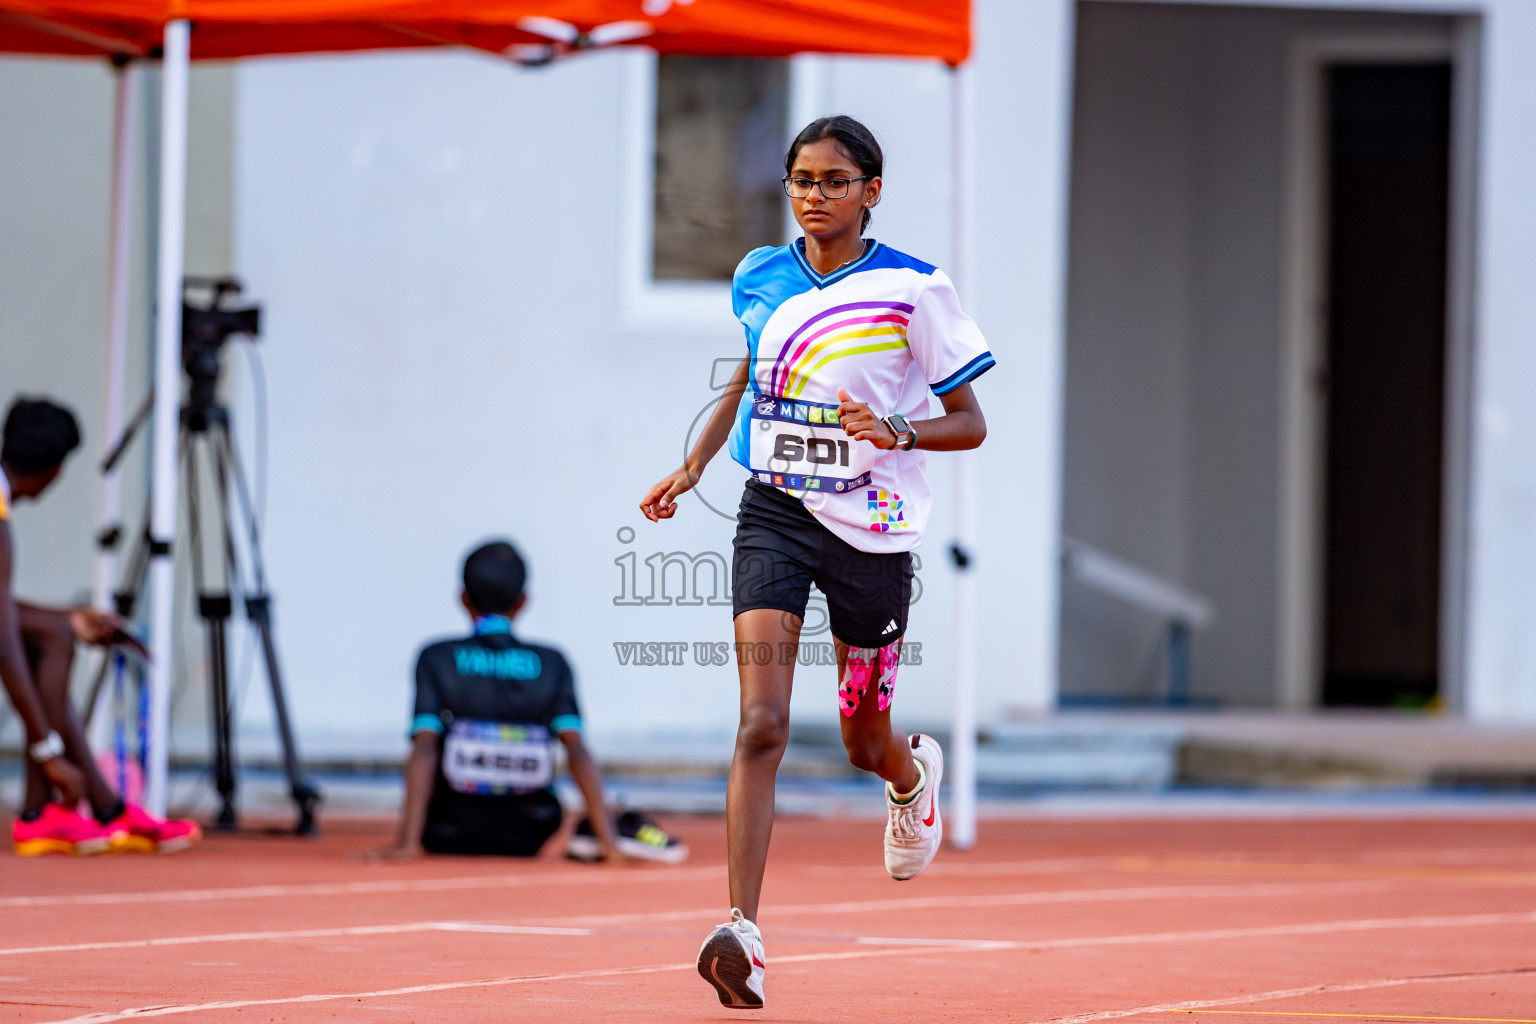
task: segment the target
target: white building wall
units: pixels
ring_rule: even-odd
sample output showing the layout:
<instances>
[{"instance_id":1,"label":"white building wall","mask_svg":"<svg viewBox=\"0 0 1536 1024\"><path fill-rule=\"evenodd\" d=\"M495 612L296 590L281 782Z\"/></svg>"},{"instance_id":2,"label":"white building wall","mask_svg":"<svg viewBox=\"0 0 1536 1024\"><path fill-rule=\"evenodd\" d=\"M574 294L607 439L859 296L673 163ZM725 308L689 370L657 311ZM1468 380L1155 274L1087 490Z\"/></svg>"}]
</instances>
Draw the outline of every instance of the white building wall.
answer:
<instances>
[{"instance_id":1,"label":"white building wall","mask_svg":"<svg viewBox=\"0 0 1536 1024\"><path fill-rule=\"evenodd\" d=\"M1536 503L1536 293L1536 193L1536 64L1536 6L1523 0L1488 0L1484 39L1475 343L1475 395L1472 405L1472 469L1466 698L1470 716L1490 722L1536 721Z\"/></svg>"},{"instance_id":2,"label":"white building wall","mask_svg":"<svg viewBox=\"0 0 1536 1024\"><path fill-rule=\"evenodd\" d=\"M81 421L86 458L77 455L42 504L22 503L15 511L12 524L17 544L15 592L42 603L89 599L97 486L90 458L101 446L100 408L104 376L101 366L106 326L107 242L111 150L112 76L107 65L76 61L0 60L0 175L0 404L0 417L18 393L51 395L75 409Z\"/></svg>"},{"instance_id":3,"label":"white building wall","mask_svg":"<svg viewBox=\"0 0 1536 1024\"><path fill-rule=\"evenodd\" d=\"M1054 706L1058 683L1059 546L1061 498L1067 191L1070 133L1070 96L1074 5L1068 0L1038 0L1024 5L1005 0L978 0L975 6L976 32L978 270L975 309L994 346L1000 365L977 387L989 413L989 438L979 454L980 530L977 557L982 723L1005 703L1036 710Z\"/></svg>"},{"instance_id":4,"label":"white building wall","mask_svg":"<svg viewBox=\"0 0 1536 1024\"><path fill-rule=\"evenodd\" d=\"M115 77L104 60L0 57L0 370L0 416L17 394L46 394L74 409L84 438L57 485L37 503L25 502L14 510L13 527L17 551L15 594L41 604L89 602L97 531L99 462L109 443L102 417ZM210 63L193 69L190 129L194 143L188 166L187 268L190 273L217 274L229 271L231 205L229 188L231 67ZM126 400L132 409L148 388L149 250L144 201L153 172L144 140L152 137L156 116L153 70L139 69L140 131L137 139ZM142 439L124 462L125 552L143 511L147 449ZM201 745L206 727L200 686L185 687L177 709L192 740ZM0 699L0 741L19 735L7 703ZM179 666L197 667L195 639L172 654ZM77 661L76 692L85 687L89 662ZM189 602L183 604L185 628L196 628Z\"/></svg>"}]
</instances>

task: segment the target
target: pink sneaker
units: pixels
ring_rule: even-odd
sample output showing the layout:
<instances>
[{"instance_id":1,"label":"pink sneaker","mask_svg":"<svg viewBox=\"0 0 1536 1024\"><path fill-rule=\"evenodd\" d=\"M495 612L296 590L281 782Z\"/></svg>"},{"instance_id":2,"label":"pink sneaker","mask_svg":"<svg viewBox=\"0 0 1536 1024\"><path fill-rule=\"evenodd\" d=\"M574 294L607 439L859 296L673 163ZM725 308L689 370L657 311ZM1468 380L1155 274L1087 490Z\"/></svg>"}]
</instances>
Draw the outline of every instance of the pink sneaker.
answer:
<instances>
[{"instance_id":1,"label":"pink sneaker","mask_svg":"<svg viewBox=\"0 0 1536 1024\"><path fill-rule=\"evenodd\" d=\"M13 844L16 854L23 856L35 856L54 853L83 856L108 852L114 845L114 827L101 825L93 819L82 816L54 802L45 805L40 815L30 822L17 818L13 824Z\"/></svg>"},{"instance_id":2,"label":"pink sneaker","mask_svg":"<svg viewBox=\"0 0 1536 1024\"><path fill-rule=\"evenodd\" d=\"M113 848L120 852L159 853L177 852L191 846L201 838L201 828L195 821L176 819L157 819L137 805L127 804L123 813L106 827L119 833L113 839Z\"/></svg>"}]
</instances>

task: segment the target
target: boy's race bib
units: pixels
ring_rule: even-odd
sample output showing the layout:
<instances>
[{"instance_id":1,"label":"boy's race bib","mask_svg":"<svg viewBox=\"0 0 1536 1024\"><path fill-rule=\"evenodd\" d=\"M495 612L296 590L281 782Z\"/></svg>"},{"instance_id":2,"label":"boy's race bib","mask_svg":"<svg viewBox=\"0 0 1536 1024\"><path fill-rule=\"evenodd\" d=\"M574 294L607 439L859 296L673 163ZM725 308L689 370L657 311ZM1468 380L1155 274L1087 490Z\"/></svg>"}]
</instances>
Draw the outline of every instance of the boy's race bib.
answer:
<instances>
[{"instance_id":1,"label":"boy's race bib","mask_svg":"<svg viewBox=\"0 0 1536 1024\"><path fill-rule=\"evenodd\" d=\"M839 425L836 405L825 405L759 394L752 399L750 430L750 470L759 482L789 491L845 493L870 483L873 468L882 453L872 443L852 440Z\"/></svg>"},{"instance_id":2,"label":"boy's race bib","mask_svg":"<svg viewBox=\"0 0 1536 1024\"><path fill-rule=\"evenodd\" d=\"M548 787L554 774L549 732L541 725L511 724L456 718L448 724L442 759L443 774L451 787L461 793L487 795L527 792Z\"/></svg>"}]
</instances>

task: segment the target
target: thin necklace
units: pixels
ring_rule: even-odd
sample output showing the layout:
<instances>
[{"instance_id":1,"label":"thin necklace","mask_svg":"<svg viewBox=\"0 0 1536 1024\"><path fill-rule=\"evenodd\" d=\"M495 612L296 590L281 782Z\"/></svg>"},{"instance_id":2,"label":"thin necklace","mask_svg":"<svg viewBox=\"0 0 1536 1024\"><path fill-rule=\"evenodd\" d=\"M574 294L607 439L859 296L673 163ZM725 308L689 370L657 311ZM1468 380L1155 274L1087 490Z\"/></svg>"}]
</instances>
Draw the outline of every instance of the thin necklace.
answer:
<instances>
[{"instance_id":1,"label":"thin necklace","mask_svg":"<svg viewBox=\"0 0 1536 1024\"><path fill-rule=\"evenodd\" d=\"M829 276L835 273L839 270L862 257L867 252L868 244L865 240L861 239L861 247L859 252L854 256L845 261L822 276Z\"/></svg>"},{"instance_id":2,"label":"thin necklace","mask_svg":"<svg viewBox=\"0 0 1536 1024\"><path fill-rule=\"evenodd\" d=\"M860 251L854 256L840 264L834 269L834 273L838 270L862 257L867 249L867 244L861 244Z\"/></svg>"}]
</instances>

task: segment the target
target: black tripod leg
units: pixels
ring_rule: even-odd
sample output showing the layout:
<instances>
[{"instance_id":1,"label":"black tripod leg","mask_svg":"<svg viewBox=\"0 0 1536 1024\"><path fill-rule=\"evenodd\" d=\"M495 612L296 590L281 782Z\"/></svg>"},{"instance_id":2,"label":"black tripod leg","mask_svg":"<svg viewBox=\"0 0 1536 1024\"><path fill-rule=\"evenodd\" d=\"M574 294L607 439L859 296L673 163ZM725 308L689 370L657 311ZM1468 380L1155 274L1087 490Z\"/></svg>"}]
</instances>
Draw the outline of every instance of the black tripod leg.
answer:
<instances>
[{"instance_id":1,"label":"black tripod leg","mask_svg":"<svg viewBox=\"0 0 1536 1024\"><path fill-rule=\"evenodd\" d=\"M264 565L257 526L234 445L226 423L219 423L214 430L215 455L221 495L225 494L228 477L232 475L242 514L247 525L253 587L245 601L247 616L259 633L291 795L299 815L294 831L301 835L314 835L317 831L315 812L321 796L318 790L304 775L291 724L272 625L270 597L266 591ZM228 528L228 506L225 502L225 523ZM234 551L232 544L228 553L233 563Z\"/></svg>"},{"instance_id":2,"label":"black tripod leg","mask_svg":"<svg viewBox=\"0 0 1536 1024\"><path fill-rule=\"evenodd\" d=\"M214 736L214 777L221 804L214 826L217 831L235 831L239 825L235 801L237 785L234 767L232 724L232 709L229 689L225 640L230 601L227 595L204 595L199 597L199 612L206 624Z\"/></svg>"},{"instance_id":3,"label":"black tripod leg","mask_svg":"<svg viewBox=\"0 0 1536 1024\"><path fill-rule=\"evenodd\" d=\"M222 803L213 827L220 831L234 831L238 826L238 816L235 805L236 783L233 748L233 726L227 664L226 625L231 609L230 595L206 590L202 554L199 478L196 470L196 446L189 445L185 462L190 544L194 587L198 595L198 613L205 622L211 703L214 781Z\"/></svg>"},{"instance_id":4,"label":"black tripod leg","mask_svg":"<svg viewBox=\"0 0 1536 1024\"><path fill-rule=\"evenodd\" d=\"M124 621L131 620L146 576L149 558L149 543L150 503L147 499L142 520L144 526L134 543L122 585L113 594L115 611ZM110 657L103 657L92 682L85 707L87 716L93 716L102 690L106 681L111 661Z\"/></svg>"},{"instance_id":5,"label":"black tripod leg","mask_svg":"<svg viewBox=\"0 0 1536 1024\"><path fill-rule=\"evenodd\" d=\"M280 672L270 613L270 598L264 594L253 594L246 601L247 615L258 630L261 639L284 758L284 766L299 816L294 832L301 835L311 835L318 832L314 814L320 798L320 792L305 778L298 757Z\"/></svg>"}]
</instances>

